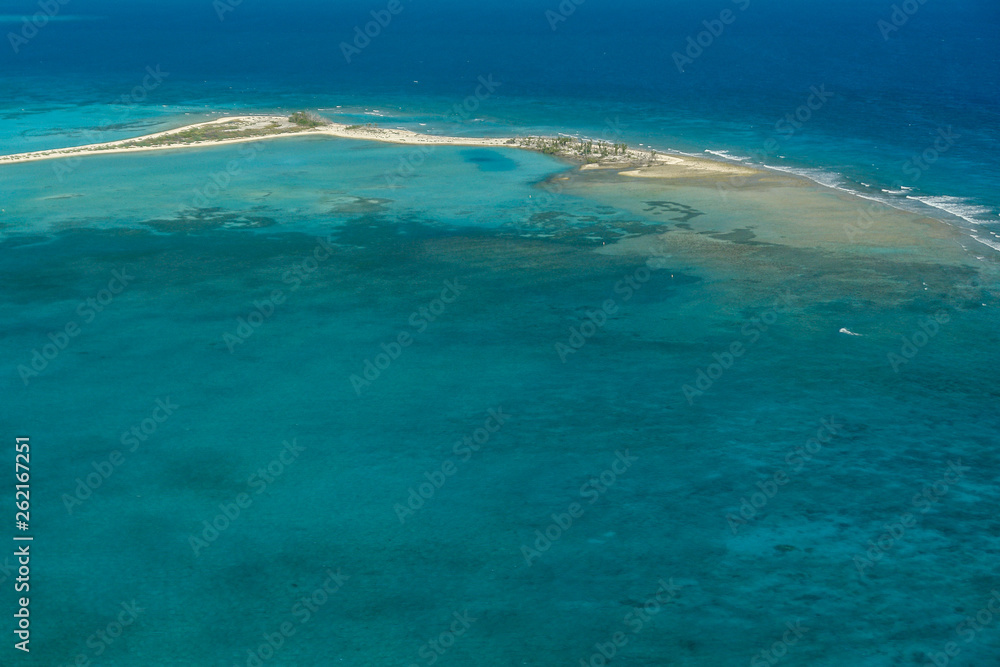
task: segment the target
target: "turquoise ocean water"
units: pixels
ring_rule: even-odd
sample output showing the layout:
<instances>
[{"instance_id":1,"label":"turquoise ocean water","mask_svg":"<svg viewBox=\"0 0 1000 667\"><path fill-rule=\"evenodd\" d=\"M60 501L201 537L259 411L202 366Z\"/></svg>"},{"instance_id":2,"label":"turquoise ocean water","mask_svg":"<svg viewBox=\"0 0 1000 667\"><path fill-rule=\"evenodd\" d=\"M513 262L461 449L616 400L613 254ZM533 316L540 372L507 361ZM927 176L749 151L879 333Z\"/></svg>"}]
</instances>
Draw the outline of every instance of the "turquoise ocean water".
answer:
<instances>
[{"instance_id":1,"label":"turquoise ocean water","mask_svg":"<svg viewBox=\"0 0 1000 667\"><path fill-rule=\"evenodd\" d=\"M993 665L1000 651L997 507L998 344L996 227L996 7L985 3L936 4L929 0L885 41L876 22L892 15L892 4L794 9L782 3L581 4L551 29L548 4L409 6L348 65L338 45L385 5L233 4L221 22L212 3L70 5L16 52L3 43L1 150L10 153L133 136L223 113L311 108L337 119L468 135L557 131L761 162L814 178L655 180L582 170L548 156L517 150L413 147L319 138L0 166L0 341L3 438L32 437L31 654L15 651L8 621L0 665L82 665ZM737 19L681 74L670 55L729 6ZM792 134L775 124L823 85L835 93ZM454 111L490 74L503 83L472 112ZM906 162L933 146L942 129L957 137L925 169ZM13 557L0 557L4 612L15 607ZM3 31L17 31L36 5L4 3ZM170 73L138 95L148 66Z\"/></svg>"}]
</instances>

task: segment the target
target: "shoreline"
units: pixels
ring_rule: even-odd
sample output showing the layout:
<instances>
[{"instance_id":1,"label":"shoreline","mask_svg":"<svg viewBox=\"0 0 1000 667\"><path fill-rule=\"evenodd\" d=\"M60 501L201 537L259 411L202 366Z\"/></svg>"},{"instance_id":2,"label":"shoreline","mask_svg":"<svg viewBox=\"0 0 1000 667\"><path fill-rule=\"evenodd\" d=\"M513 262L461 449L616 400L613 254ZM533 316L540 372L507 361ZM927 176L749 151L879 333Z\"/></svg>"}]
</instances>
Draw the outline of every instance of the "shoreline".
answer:
<instances>
[{"instance_id":1,"label":"shoreline","mask_svg":"<svg viewBox=\"0 0 1000 667\"><path fill-rule=\"evenodd\" d=\"M638 150L605 142L579 139L570 141L556 137L462 137L422 134L408 130L383 128L370 125L346 125L332 122L314 127L299 127L285 116L265 115L246 115L223 117L138 137L108 142L6 155L0 155L0 165L55 159L77 158L90 155L108 155L192 148L203 148L289 137L319 136L417 146L461 146L491 148L511 148L543 153L577 164L581 170L600 169L621 169L623 175L648 178L677 175L654 172L660 168L698 172L705 174L744 176L766 173L762 170L706 158L668 154L653 150ZM237 135L229 137L222 136L208 139L181 140L183 136L202 131L223 133L229 130ZM169 141L169 137L178 137L177 141Z\"/></svg>"},{"instance_id":2,"label":"shoreline","mask_svg":"<svg viewBox=\"0 0 1000 667\"><path fill-rule=\"evenodd\" d=\"M455 146L520 149L548 155L573 164L579 174L597 171L617 171L619 176L641 180L682 181L687 179L714 180L720 189L738 188L750 178L763 182L794 182L819 187L890 209L923 216L960 229L979 244L1000 252L1000 243L981 236L962 223L967 221L951 212L924 204L920 207L935 210L919 211L847 189L826 184L802 174L763 165L750 166L729 159L630 148L626 145L582 138L535 136L498 137L463 137L423 134L409 130L379 127L375 125L346 125L315 116L300 115L307 125L293 122L294 117L262 114L227 116L132 138L100 143L6 155L0 155L0 165L62 159L77 159L90 155L114 155L151 151L205 148L291 137L326 137L415 146Z\"/></svg>"}]
</instances>

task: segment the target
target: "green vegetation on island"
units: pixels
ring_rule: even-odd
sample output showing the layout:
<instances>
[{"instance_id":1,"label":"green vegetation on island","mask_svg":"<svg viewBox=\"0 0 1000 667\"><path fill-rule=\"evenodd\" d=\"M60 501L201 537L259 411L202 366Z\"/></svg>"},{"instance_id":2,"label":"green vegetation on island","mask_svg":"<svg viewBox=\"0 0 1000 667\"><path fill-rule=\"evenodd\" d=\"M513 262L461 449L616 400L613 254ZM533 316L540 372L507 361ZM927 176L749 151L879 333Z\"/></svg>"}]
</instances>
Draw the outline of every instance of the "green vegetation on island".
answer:
<instances>
[{"instance_id":1,"label":"green vegetation on island","mask_svg":"<svg viewBox=\"0 0 1000 667\"><path fill-rule=\"evenodd\" d=\"M271 135L280 132L280 124L273 122L262 128L248 128L236 121L231 122L197 126L151 138L137 140L126 145L140 147L152 146L158 146L181 143L191 143L207 141L219 141L229 139Z\"/></svg>"},{"instance_id":2,"label":"green vegetation on island","mask_svg":"<svg viewBox=\"0 0 1000 667\"><path fill-rule=\"evenodd\" d=\"M574 159L581 159L587 163L598 163L604 161L622 162L635 160L639 157L637 151L630 151L626 143L615 143L574 138L566 136L557 137L521 137L509 139L506 143L550 155L566 157ZM654 159L651 153L649 159Z\"/></svg>"},{"instance_id":3,"label":"green vegetation on island","mask_svg":"<svg viewBox=\"0 0 1000 667\"><path fill-rule=\"evenodd\" d=\"M336 124L314 112L298 111L286 116L250 116L228 117L143 137L100 144L11 156L0 156L0 162L18 161L22 159L39 159L88 152L118 152L133 149L177 147L313 133L353 136L355 131L361 131L362 138L403 143L432 143L462 145L505 145L534 151L586 164L618 167L650 165L658 161L655 152L630 149L627 144L565 136L521 136L499 141L493 138L464 139L457 137L425 136L404 130L382 129L375 123L358 124L347 126Z\"/></svg>"},{"instance_id":4,"label":"green vegetation on island","mask_svg":"<svg viewBox=\"0 0 1000 667\"><path fill-rule=\"evenodd\" d=\"M300 111L292 114L289 118L289 122L303 128L314 128L329 124L327 120L318 114L311 112Z\"/></svg>"},{"instance_id":5,"label":"green vegetation on island","mask_svg":"<svg viewBox=\"0 0 1000 667\"><path fill-rule=\"evenodd\" d=\"M126 142L123 147L150 147L241 139L273 136L305 131L330 124L327 120L315 113L300 111L293 114L283 121L275 120L253 124L241 119L199 125L153 137Z\"/></svg>"}]
</instances>

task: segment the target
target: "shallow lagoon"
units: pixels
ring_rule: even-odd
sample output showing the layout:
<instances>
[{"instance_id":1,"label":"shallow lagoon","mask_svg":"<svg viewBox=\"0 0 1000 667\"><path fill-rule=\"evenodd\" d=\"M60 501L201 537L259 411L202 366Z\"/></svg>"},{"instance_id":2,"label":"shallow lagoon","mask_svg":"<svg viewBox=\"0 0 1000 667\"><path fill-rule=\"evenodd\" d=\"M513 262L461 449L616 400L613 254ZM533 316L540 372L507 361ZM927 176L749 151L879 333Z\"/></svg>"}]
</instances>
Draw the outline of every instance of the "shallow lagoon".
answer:
<instances>
[{"instance_id":1,"label":"shallow lagoon","mask_svg":"<svg viewBox=\"0 0 1000 667\"><path fill-rule=\"evenodd\" d=\"M566 168L547 157L516 151L437 150L410 178L387 184L407 149L350 142L274 141L200 215L177 215L187 196L236 154L236 148L89 158L62 184L45 161L5 168L11 184L0 269L8 297L0 312L10 428L29 430L35 445L38 592L34 596L39 661L68 665L80 653L101 664L241 664L286 622L294 629L267 664L427 664L431 644L465 612L475 620L440 657L440 664L521 665L580 664L619 631L628 633L616 664L718 665L749 661L780 641L790 623L806 628L782 660L788 665L918 665L956 638L956 625L986 604L997 577L996 266L959 252L958 236L928 233L899 252L888 252L891 228L931 229L911 216L887 216L870 243L844 243L841 232L798 234L780 196L770 225L766 189L737 191L726 202L702 186L621 185L612 175L571 175L553 196L537 184ZM81 333L25 386L16 371L68 321L80 321ZM413 340L359 395L349 381L403 332ZM839 205L829 194L800 185L795 204L814 230ZM124 268L136 278L87 323L76 308ZM90 639L134 599L143 612L99 656ZM179 407L133 450L122 438L168 398ZM510 417L469 457L455 446L484 426L492 408ZM283 276L306 263L327 234L334 252L294 288ZM77 486L117 449L125 460L85 499ZM439 298L447 280L463 289L423 330L411 318ZM987 629L962 648L969 665L990 660L998 644ZM301 609L329 579L328 569L350 577L305 619ZM869 544L909 512L916 523L872 555ZM213 538L207 527L242 495L252 501ZM663 581L676 585L669 603L634 622ZM230 351L224 339L257 311L263 322ZM577 349L572 335L603 309L609 316ZM400 520L399 507L442 476L422 505ZM894 370L889 353L905 353L903 339L925 343ZM566 529L552 530L575 503L583 510ZM684 393L702 374L715 376L701 394ZM279 467L286 440L305 449ZM949 318L931 336L926 322L943 310ZM960 460L958 481L934 486ZM634 460L624 472L614 462L625 449ZM549 547L535 531L559 534ZM576 350L561 359L556 344Z\"/></svg>"}]
</instances>

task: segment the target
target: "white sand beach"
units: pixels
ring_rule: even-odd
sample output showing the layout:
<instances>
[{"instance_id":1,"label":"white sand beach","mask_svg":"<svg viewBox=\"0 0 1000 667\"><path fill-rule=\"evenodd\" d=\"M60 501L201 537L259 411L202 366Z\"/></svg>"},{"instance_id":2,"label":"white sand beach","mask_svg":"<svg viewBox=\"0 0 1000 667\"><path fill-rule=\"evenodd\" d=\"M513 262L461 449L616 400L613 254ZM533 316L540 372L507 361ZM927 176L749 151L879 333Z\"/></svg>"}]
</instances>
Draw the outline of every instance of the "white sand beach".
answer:
<instances>
[{"instance_id":1,"label":"white sand beach","mask_svg":"<svg viewBox=\"0 0 1000 667\"><path fill-rule=\"evenodd\" d=\"M325 136L409 145L434 146L506 147L547 152L582 164L582 169L630 169L624 175L646 178L668 178L689 175L747 175L760 173L755 169L702 158L623 148L614 152L581 153L582 142L559 146L553 138L535 137L460 137L423 134L407 130L365 125L324 124L317 127L303 127L292 122L288 117L271 115L225 116L224 117L135 138L87 145L0 156L0 164L110 154L205 147L268 140L286 137ZM606 143L594 142L597 150L609 147ZM202 139L197 137L204 134L213 136Z\"/></svg>"}]
</instances>

